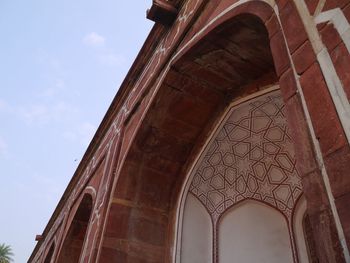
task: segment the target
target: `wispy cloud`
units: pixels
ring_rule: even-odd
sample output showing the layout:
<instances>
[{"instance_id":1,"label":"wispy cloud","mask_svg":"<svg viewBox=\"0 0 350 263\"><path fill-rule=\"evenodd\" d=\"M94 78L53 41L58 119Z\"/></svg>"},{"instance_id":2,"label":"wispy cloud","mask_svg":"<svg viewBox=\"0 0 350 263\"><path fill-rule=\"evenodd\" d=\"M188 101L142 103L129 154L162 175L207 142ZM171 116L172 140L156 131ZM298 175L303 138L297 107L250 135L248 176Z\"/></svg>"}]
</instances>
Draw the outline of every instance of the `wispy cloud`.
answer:
<instances>
[{"instance_id":1,"label":"wispy cloud","mask_svg":"<svg viewBox=\"0 0 350 263\"><path fill-rule=\"evenodd\" d=\"M124 56L119 53L117 53L106 45L106 38L103 36L95 32L92 32L88 34L83 38L83 43L88 46L96 47L100 47L99 49L95 49L95 54L94 54L99 64L106 66L119 67L124 65L126 60Z\"/></svg>"},{"instance_id":2,"label":"wispy cloud","mask_svg":"<svg viewBox=\"0 0 350 263\"><path fill-rule=\"evenodd\" d=\"M26 181L27 178L23 180L17 180L15 183L17 188L20 193L25 194L30 194L30 198L37 200L41 200L45 203L54 203L58 202L57 197L61 195L65 188L67 184L65 176L57 178L52 176L42 175L41 173L34 171L30 171L30 181ZM33 191L34 186L38 189L42 189L39 191Z\"/></svg>"},{"instance_id":3,"label":"wispy cloud","mask_svg":"<svg viewBox=\"0 0 350 263\"><path fill-rule=\"evenodd\" d=\"M96 131L97 127L94 125L88 122L84 122L86 123L82 123L80 130L81 137L80 140L83 145L87 146L90 142L91 141L93 136Z\"/></svg>"},{"instance_id":4,"label":"wispy cloud","mask_svg":"<svg viewBox=\"0 0 350 263\"><path fill-rule=\"evenodd\" d=\"M97 58L99 62L100 63L104 65L111 66L116 66L118 67L123 66L126 60L124 56L117 54L116 54L112 52L107 52L109 53L100 54Z\"/></svg>"},{"instance_id":5,"label":"wispy cloud","mask_svg":"<svg viewBox=\"0 0 350 263\"><path fill-rule=\"evenodd\" d=\"M49 87L44 89L39 92L38 96L44 98L52 98L59 94L65 87L65 83L63 79L57 79L52 87Z\"/></svg>"},{"instance_id":6,"label":"wispy cloud","mask_svg":"<svg viewBox=\"0 0 350 263\"><path fill-rule=\"evenodd\" d=\"M35 62L49 70L51 75L54 74L58 76L63 76L67 74L66 69L64 64L62 60L55 55L50 53L43 49L38 49L34 51Z\"/></svg>"},{"instance_id":7,"label":"wispy cloud","mask_svg":"<svg viewBox=\"0 0 350 263\"><path fill-rule=\"evenodd\" d=\"M62 133L63 138L69 141L73 141L72 142L76 141L78 137L76 133L71 131L66 131Z\"/></svg>"},{"instance_id":8,"label":"wispy cloud","mask_svg":"<svg viewBox=\"0 0 350 263\"><path fill-rule=\"evenodd\" d=\"M65 98L57 99L57 96L60 91L60 86L65 84L59 80L56 84L56 86L51 89L50 88L43 90L37 94L37 100L32 103L25 103L18 105L14 104L10 104L0 98L0 114L4 114L6 118L15 118L19 120L23 123L29 125L46 124L50 124L57 123L64 124L74 122L78 119L80 114L80 110L77 106L70 103Z\"/></svg>"},{"instance_id":9,"label":"wispy cloud","mask_svg":"<svg viewBox=\"0 0 350 263\"><path fill-rule=\"evenodd\" d=\"M104 46L106 40L105 37L102 36L95 32L92 32L88 34L83 38L83 43L89 46Z\"/></svg>"},{"instance_id":10,"label":"wispy cloud","mask_svg":"<svg viewBox=\"0 0 350 263\"><path fill-rule=\"evenodd\" d=\"M7 101L4 100L0 98L0 112L10 112L11 110L11 108Z\"/></svg>"},{"instance_id":11,"label":"wispy cloud","mask_svg":"<svg viewBox=\"0 0 350 263\"><path fill-rule=\"evenodd\" d=\"M1 110L5 109L7 105L5 104L7 104L4 100L0 99L0 110Z\"/></svg>"},{"instance_id":12,"label":"wispy cloud","mask_svg":"<svg viewBox=\"0 0 350 263\"><path fill-rule=\"evenodd\" d=\"M46 121L49 119L48 112L48 108L45 106L47 105L36 104L38 105L31 105L27 107L20 107L18 111L18 113L22 119L23 118L28 124L31 123L32 123L36 121Z\"/></svg>"},{"instance_id":13,"label":"wispy cloud","mask_svg":"<svg viewBox=\"0 0 350 263\"><path fill-rule=\"evenodd\" d=\"M93 124L89 122L85 122L81 123L75 127L74 126L74 130L64 131L63 136L66 140L80 143L83 147L87 147L90 142L92 139L97 129L97 127Z\"/></svg>"},{"instance_id":14,"label":"wispy cloud","mask_svg":"<svg viewBox=\"0 0 350 263\"><path fill-rule=\"evenodd\" d=\"M8 146L4 139L1 136L0 138L0 157L5 156L7 156L8 152Z\"/></svg>"},{"instance_id":15,"label":"wispy cloud","mask_svg":"<svg viewBox=\"0 0 350 263\"><path fill-rule=\"evenodd\" d=\"M65 120L71 118L78 113L78 110L70 105L63 101L59 101L52 104L46 103L38 104L34 104L26 106L21 107L17 110L19 117L23 119L27 124L31 124L41 122L46 123L52 121L60 121Z\"/></svg>"}]
</instances>

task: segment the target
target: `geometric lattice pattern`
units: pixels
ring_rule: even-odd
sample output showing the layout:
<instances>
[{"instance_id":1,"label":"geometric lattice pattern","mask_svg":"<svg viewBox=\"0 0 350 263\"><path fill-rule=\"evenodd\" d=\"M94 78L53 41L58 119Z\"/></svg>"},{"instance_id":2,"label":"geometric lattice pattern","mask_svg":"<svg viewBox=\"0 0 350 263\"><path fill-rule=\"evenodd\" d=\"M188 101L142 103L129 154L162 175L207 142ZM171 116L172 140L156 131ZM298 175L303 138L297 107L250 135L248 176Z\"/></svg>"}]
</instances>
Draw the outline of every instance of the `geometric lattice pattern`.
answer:
<instances>
[{"instance_id":1,"label":"geometric lattice pattern","mask_svg":"<svg viewBox=\"0 0 350 263\"><path fill-rule=\"evenodd\" d=\"M189 191L201 201L207 209L215 222L223 212L238 202L248 198L264 202L278 209L290 219L295 202L302 193L301 180L296 165L293 143L288 129L284 111L284 104L279 91L277 90L250 100L232 108L230 112L202 155L200 161L195 170Z\"/></svg>"}]
</instances>

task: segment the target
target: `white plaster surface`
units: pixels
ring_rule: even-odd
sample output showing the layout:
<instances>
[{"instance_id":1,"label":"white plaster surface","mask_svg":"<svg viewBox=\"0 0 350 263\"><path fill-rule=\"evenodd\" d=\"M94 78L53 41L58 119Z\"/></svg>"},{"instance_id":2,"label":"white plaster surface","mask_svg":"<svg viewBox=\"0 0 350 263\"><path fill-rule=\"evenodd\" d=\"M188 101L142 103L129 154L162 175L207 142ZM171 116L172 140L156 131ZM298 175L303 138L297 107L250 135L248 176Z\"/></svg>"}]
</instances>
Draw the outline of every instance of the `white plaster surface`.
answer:
<instances>
[{"instance_id":1,"label":"white plaster surface","mask_svg":"<svg viewBox=\"0 0 350 263\"><path fill-rule=\"evenodd\" d=\"M219 247L219 263L230 263L234 262L245 263L284 263L293 262L293 259L287 223L281 213L274 209L254 201L247 201L228 211L219 223Z\"/></svg>"},{"instance_id":2,"label":"white plaster surface","mask_svg":"<svg viewBox=\"0 0 350 263\"><path fill-rule=\"evenodd\" d=\"M183 230L182 236L181 253L181 263L212 263L212 248L213 236L211 219L208 213L204 207L194 196L189 193L187 197L185 206L184 211L184 217L182 230Z\"/></svg>"}]
</instances>

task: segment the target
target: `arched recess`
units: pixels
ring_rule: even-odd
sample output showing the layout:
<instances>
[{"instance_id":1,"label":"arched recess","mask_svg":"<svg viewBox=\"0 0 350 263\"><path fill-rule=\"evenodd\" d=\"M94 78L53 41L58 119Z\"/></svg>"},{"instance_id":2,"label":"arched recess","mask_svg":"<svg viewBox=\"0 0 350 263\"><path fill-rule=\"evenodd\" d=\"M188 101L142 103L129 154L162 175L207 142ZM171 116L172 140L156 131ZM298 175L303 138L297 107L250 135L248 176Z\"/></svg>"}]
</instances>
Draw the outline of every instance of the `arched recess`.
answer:
<instances>
[{"instance_id":1,"label":"arched recess","mask_svg":"<svg viewBox=\"0 0 350 263\"><path fill-rule=\"evenodd\" d=\"M260 202L247 200L230 209L222 216L218 226L218 262L223 263L231 263L233 258L235 262L246 263L256 262L277 263L283 262L288 263L294 262L288 226L288 224L284 216L277 210Z\"/></svg>"},{"instance_id":2,"label":"arched recess","mask_svg":"<svg viewBox=\"0 0 350 263\"><path fill-rule=\"evenodd\" d=\"M213 250L212 242L213 236L213 231L212 222L208 212L198 199L189 193L186 199L186 204L184 208L184 219L182 227L183 231L182 239L181 254L181 263L212 263Z\"/></svg>"},{"instance_id":3,"label":"arched recess","mask_svg":"<svg viewBox=\"0 0 350 263\"><path fill-rule=\"evenodd\" d=\"M213 221L214 231L212 242L215 248L213 262L219 262L230 257L224 252L222 257L216 252L231 246L236 240L218 238L221 223L220 219L228 214L236 213L232 207L237 207L246 200L254 200L275 211L271 216L258 206L254 212L254 206L249 206L247 210L239 210L247 213L230 216L238 218L231 221L233 230L238 227L249 233L246 237L237 234L242 240L241 246L237 245L238 250L228 248L228 252L236 251L238 262L254 262L251 256L257 256L267 261L274 262L272 255L276 255L277 262L293 262L295 256L291 251L297 251L297 247L292 244L293 237L291 229L293 210L302 193L301 179L297 169L293 144L285 114L285 107L278 86L274 86L236 101L230 106L217 127L209 137L208 141L191 170L182 197L184 205L187 208L187 194L192 194L201 201L208 211ZM181 229L181 221L186 221L186 213L183 214L180 208L179 217L179 234L191 236L191 233L186 233L187 230ZM254 255L244 253L244 246L257 251ZM184 237L178 237L178 248L183 246ZM245 223L250 223L252 231L246 230ZM230 232L230 227L227 223L227 228L224 232ZM247 218L243 220L241 217L248 214ZM274 243L279 237L278 243L280 247ZM182 262L182 256L176 262ZM269 226L269 220L274 223ZM288 258L282 258L285 254ZM275 217L276 213L280 216Z\"/></svg>"},{"instance_id":4,"label":"arched recess","mask_svg":"<svg viewBox=\"0 0 350 263\"><path fill-rule=\"evenodd\" d=\"M249 1L221 18L220 23L210 25L211 29L200 31L205 33L190 43L186 48L182 48L166 69L166 73L157 86L157 90L137 132L121 169L111 203L100 252L100 260L104 262L118 261L123 262L142 260L146 262L174 262L177 231L177 226L180 195L184 193L183 188L186 177L195 160L213 129L229 104L237 98L244 97L277 83L281 74L287 70L290 64L288 52L273 9L267 4L260 1ZM277 28L267 30L266 24L270 18ZM126 129L135 127L132 118ZM288 97L290 91L282 90L283 97ZM275 47L272 55L270 44Z\"/></svg>"},{"instance_id":5,"label":"arched recess","mask_svg":"<svg viewBox=\"0 0 350 263\"><path fill-rule=\"evenodd\" d=\"M312 256L311 256L307 245L305 233L305 217L307 217L306 210L307 212L307 206L305 198L302 196L298 202L295 208L295 210L293 216L293 230L295 238L296 245L298 248L298 255L299 263L313 263L316 261L312 261Z\"/></svg>"},{"instance_id":6,"label":"arched recess","mask_svg":"<svg viewBox=\"0 0 350 263\"><path fill-rule=\"evenodd\" d=\"M42 262L47 263L51 263L52 258L55 250L55 242L53 242L50 247L49 251L47 253L44 261Z\"/></svg>"},{"instance_id":7,"label":"arched recess","mask_svg":"<svg viewBox=\"0 0 350 263\"><path fill-rule=\"evenodd\" d=\"M86 193L83 197L75 214L67 232L61 248L57 263L75 263L79 262L79 260L82 250L90 218L92 213L93 203L93 199L91 195Z\"/></svg>"}]
</instances>

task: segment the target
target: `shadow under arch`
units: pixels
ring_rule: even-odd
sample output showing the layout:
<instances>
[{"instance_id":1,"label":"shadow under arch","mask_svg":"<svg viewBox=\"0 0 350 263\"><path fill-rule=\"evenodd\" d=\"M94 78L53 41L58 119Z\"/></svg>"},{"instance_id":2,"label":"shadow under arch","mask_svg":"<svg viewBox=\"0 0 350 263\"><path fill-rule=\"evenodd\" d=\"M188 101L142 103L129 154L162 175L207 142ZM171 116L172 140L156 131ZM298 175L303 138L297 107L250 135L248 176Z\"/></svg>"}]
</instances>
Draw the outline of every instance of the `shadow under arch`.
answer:
<instances>
[{"instance_id":1,"label":"shadow under arch","mask_svg":"<svg viewBox=\"0 0 350 263\"><path fill-rule=\"evenodd\" d=\"M85 193L81 200L68 229L61 248L59 252L57 263L74 263L79 262L84 243L87 230L92 212L93 206L93 198L90 193Z\"/></svg>"},{"instance_id":2,"label":"shadow under arch","mask_svg":"<svg viewBox=\"0 0 350 263\"><path fill-rule=\"evenodd\" d=\"M99 260L105 262L136 260L144 260L148 262L174 262L174 252L179 198L189 169L207 140L208 135L232 100L246 96L277 83L285 62L289 63L289 58L283 37L277 39L279 47L272 52L270 46L272 33L267 30L264 22L273 15L273 9L266 4L259 1L252 1L239 7L236 11L229 12L230 17L213 27L195 44L182 50L170 66L135 136L120 173L107 219ZM264 10L268 9L269 15L259 9L263 3Z\"/></svg>"},{"instance_id":3,"label":"shadow under arch","mask_svg":"<svg viewBox=\"0 0 350 263\"><path fill-rule=\"evenodd\" d=\"M52 242L52 243L48 252L47 253L43 262L46 263L51 263L51 259L52 260L55 249L55 242Z\"/></svg>"}]
</instances>

